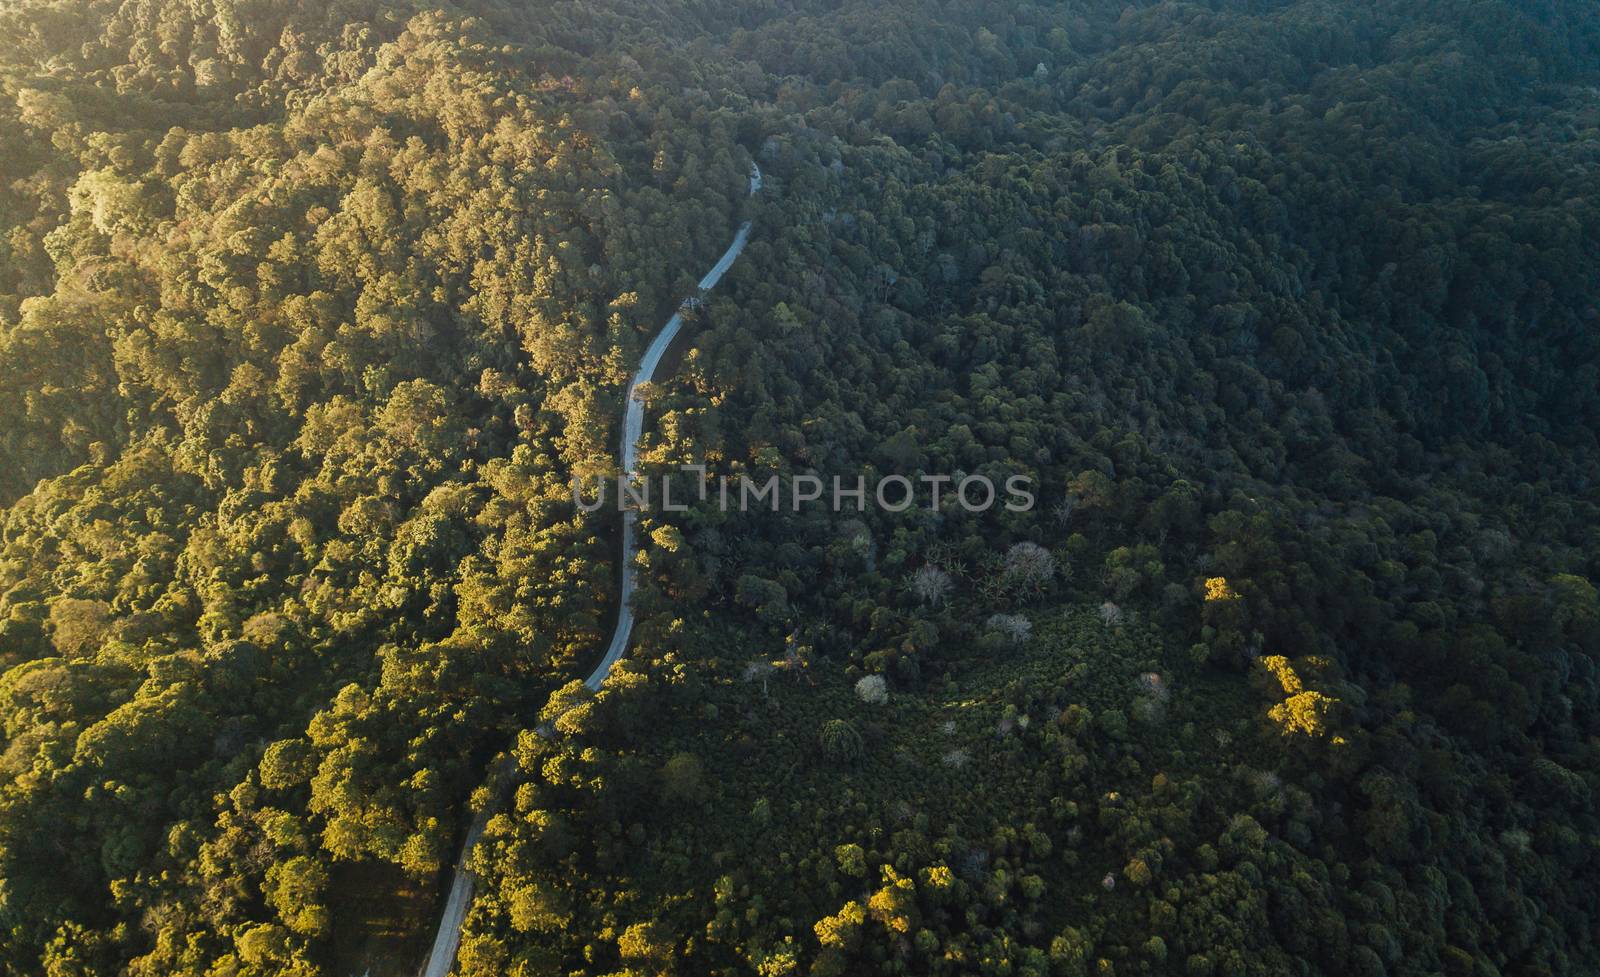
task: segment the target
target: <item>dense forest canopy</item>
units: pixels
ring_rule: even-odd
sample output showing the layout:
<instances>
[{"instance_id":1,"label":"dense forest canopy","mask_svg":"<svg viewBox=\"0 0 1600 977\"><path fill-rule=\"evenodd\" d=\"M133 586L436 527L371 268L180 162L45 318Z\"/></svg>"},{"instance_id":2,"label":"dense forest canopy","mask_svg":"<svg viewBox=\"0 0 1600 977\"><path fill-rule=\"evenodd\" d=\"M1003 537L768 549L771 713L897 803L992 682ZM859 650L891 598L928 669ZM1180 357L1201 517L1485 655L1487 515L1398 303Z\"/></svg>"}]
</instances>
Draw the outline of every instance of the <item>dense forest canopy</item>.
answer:
<instances>
[{"instance_id":1,"label":"dense forest canopy","mask_svg":"<svg viewBox=\"0 0 1600 977\"><path fill-rule=\"evenodd\" d=\"M0 971L50 977L412 974L472 812L495 811L470 863L480 882L456 965L463 977L563 974L1419 975L1541 977L1600 970L1600 442L1600 12L1578 0L1204 0L1200 2L841 0L397 4L386 0L0 0ZM617 517L574 505L571 478L614 472L624 388L641 351L746 219L751 242L652 383L642 462L649 473L1028 476L1040 495L1030 512L962 509L644 512L633 648L596 694L581 687L617 612Z\"/></svg>"}]
</instances>

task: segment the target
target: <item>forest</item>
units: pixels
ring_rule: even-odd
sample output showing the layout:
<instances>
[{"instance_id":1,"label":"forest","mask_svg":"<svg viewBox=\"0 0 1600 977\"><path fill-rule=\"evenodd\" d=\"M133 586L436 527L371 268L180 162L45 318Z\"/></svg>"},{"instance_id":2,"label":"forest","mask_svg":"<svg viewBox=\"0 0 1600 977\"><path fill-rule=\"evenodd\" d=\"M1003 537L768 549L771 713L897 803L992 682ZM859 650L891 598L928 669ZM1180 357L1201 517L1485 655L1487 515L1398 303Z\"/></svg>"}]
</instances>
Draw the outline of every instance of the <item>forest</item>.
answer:
<instances>
[{"instance_id":1,"label":"forest","mask_svg":"<svg viewBox=\"0 0 1600 977\"><path fill-rule=\"evenodd\" d=\"M1579 0L444 0L0 0L0 973L48 977L413 977L426 953L468 824L490 815L467 863L478 882L454 967L458 976L1557 977L1600 968L1600 9ZM615 475L625 391L640 354L746 220L750 244L686 324L648 391L642 474L744 476L1026 476L1036 507L724 510L711 502L641 512L632 646L596 692L585 687L619 610L618 515L574 503L572 479Z\"/></svg>"}]
</instances>

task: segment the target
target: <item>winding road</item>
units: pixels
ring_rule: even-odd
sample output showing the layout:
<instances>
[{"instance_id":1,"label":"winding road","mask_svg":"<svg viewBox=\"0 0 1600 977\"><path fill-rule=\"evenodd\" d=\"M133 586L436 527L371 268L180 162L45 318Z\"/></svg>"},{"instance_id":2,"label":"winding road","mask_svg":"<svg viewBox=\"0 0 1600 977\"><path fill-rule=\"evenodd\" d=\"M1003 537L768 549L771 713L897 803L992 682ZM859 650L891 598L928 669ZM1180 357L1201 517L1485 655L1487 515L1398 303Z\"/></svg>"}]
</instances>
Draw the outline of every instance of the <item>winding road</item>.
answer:
<instances>
[{"instance_id":1,"label":"winding road","mask_svg":"<svg viewBox=\"0 0 1600 977\"><path fill-rule=\"evenodd\" d=\"M447 977L454 963L465 917L471 902L476 879L465 866L470 852L479 839L492 812L492 805L488 805L473 818L457 861L435 939L428 958L420 973L422 977ZM621 471L634 474L637 462L637 444L643 430L644 406L637 389L652 380L658 364L682 327L681 311L673 314L646 350L628 387L620 449ZM635 588L636 512L631 508L624 508L621 555L622 574L618 618L604 657L585 681L586 687L597 691L616 662L626 653L634 620L630 600ZM717 284L741 254L747 242L753 224L745 220L722 256L697 284L701 295ZM753 196L763 187L759 166L751 162L748 193ZM541 735L550 735L548 728L540 728Z\"/></svg>"}]
</instances>

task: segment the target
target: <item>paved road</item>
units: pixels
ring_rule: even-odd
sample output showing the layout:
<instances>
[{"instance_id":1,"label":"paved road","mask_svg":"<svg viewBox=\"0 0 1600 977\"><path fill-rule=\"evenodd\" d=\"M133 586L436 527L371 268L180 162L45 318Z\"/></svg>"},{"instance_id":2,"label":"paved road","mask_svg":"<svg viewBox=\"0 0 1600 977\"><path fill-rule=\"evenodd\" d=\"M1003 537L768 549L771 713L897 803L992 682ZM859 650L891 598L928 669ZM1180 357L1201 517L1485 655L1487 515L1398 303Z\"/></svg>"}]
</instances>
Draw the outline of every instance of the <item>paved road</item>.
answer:
<instances>
[{"instance_id":1,"label":"paved road","mask_svg":"<svg viewBox=\"0 0 1600 977\"><path fill-rule=\"evenodd\" d=\"M472 899L475 880L466 867L467 856L481 836L491 812L488 806L474 817L457 862L435 940L421 977L446 977L454 963L464 919ZM621 470L631 474L636 470L637 444L643 430L644 406L637 389L651 380L660 361L682 327L681 313L675 313L658 333L644 354L628 388L620 450ZM584 684L597 691L615 663L625 654L634 622L630 599L635 589L636 513L630 508L623 512L622 571L618 619L605 655ZM698 283L701 294L715 286L741 254L750 234L751 224L748 220L740 226L726 252ZM763 186L759 167L751 163L749 194L754 195Z\"/></svg>"}]
</instances>

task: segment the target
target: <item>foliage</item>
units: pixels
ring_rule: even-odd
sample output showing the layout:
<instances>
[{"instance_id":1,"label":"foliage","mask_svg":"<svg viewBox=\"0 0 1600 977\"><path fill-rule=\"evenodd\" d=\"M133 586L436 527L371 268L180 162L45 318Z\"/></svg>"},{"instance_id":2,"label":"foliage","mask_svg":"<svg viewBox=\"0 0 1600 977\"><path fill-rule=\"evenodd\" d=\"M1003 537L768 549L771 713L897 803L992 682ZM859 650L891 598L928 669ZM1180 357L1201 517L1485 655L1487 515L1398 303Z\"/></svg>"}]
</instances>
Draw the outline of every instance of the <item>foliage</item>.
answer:
<instances>
[{"instance_id":1,"label":"foliage","mask_svg":"<svg viewBox=\"0 0 1600 977\"><path fill-rule=\"evenodd\" d=\"M1051 4L886 1L404 5L16 0L0 10L0 970L86 976L414 973L397 943L335 951L380 869L419 888L449 865L491 769L514 780L471 860L481 880L458 962L462 974L1547 974L1595 971L1600 718L1600 331L1596 331L1600 18L1577 0L1306 0ZM703 463L712 475L1031 479L1036 508L970 511L949 484L933 509L643 512L634 647L597 693L582 686L616 610L615 515L575 508L570 479L612 474L625 381L649 339L747 218L751 243L720 289L695 305L649 396L646 472ZM751 159L768 188L747 198Z\"/></svg>"}]
</instances>

